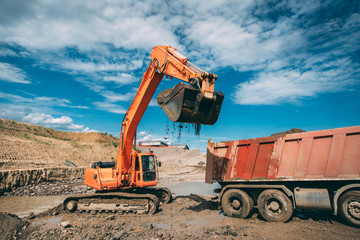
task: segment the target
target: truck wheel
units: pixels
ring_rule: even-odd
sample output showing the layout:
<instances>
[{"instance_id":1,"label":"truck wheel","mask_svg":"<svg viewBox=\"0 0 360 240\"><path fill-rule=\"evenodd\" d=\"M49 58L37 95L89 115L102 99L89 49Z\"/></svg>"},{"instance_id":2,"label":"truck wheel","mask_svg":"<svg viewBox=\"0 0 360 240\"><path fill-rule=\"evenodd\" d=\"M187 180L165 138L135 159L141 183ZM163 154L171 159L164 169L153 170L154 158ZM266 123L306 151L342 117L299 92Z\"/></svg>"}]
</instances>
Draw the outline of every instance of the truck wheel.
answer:
<instances>
[{"instance_id":1,"label":"truck wheel","mask_svg":"<svg viewBox=\"0 0 360 240\"><path fill-rule=\"evenodd\" d=\"M253 208L254 204L253 200L249 196L248 194L243 191L236 189L231 189L227 191L226 191L223 196L221 202L222 209L223 209L226 214L227 215L232 217L241 218L245 218L249 215Z\"/></svg>"},{"instance_id":2,"label":"truck wheel","mask_svg":"<svg viewBox=\"0 0 360 240\"><path fill-rule=\"evenodd\" d=\"M341 196L338 202L339 210L339 212L341 216L345 221L351 225L358 227L360 227L360 191L349 191L347 192Z\"/></svg>"},{"instance_id":3,"label":"truck wheel","mask_svg":"<svg viewBox=\"0 0 360 240\"><path fill-rule=\"evenodd\" d=\"M286 222L291 218L293 214L293 210L292 201L282 192L278 190L273 189L264 190L259 196L257 203L259 212L264 219L270 222Z\"/></svg>"}]
</instances>

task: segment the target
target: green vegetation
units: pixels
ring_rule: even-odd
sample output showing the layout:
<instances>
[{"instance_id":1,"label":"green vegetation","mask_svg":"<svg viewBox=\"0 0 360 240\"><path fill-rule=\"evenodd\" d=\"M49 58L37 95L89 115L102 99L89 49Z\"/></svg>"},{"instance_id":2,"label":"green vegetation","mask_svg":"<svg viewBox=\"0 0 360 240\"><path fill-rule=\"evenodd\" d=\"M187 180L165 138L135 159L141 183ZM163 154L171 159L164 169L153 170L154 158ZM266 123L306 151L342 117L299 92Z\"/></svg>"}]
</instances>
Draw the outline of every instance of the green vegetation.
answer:
<instances>
[{"instance_id":1,"label":"green vegetation","mask_svg":"<svg viewBox=\"0 0 360 240\"><path fill-rule=\"evenodd\" d=\"M36 132L33 134L37 136L50 137L47 135Z\"/></svg>"},{"instance_id":2,"label":"green vegetation","mask_svg":"<svg viewBox=\"0 0 360 240\"><path fill-rule=\"evenodd\" d=\"M26 139L30 139L30 135L29 137L25 132L24 136Z\"/></svg>"},{"instance_id":3,"label":"green vegetation","mask_svg":"<svg viewBox=\"0 0 360 240\"><path fill-rule=\"evenodd\" d=\"M117 142L112 142L112 143L114 147L118 147L119 143Z\"/></svg>"},{"instance_id":4,"label":"green vegetation","mask_svg":"<svg viewBox=\"0 0 360 240\"><path fill-rule=\"evenodd\" d=\"M46 145L50 145L50 143L48 142L41 141L35 138L34 139L35 141ZM35 135L36 135L36 134L35 133Z\"/></svg>"},{"instance_id":5,"label":"green vegetation","mask_svg":"<svg viewBox=\"0 0 360 240\"><path fill-rule=\"evenodd\" d=\"M66 166L73 167L79 167L77 165L69 160L66 160L65 163Z\"/></svg>"},{"instance_id":6,"label":"green vegetation","mask_svg":"<svg viewBox=\"0 0 360 240\"><path fill-rule=\"evenodd\" d=\"M25 125L25 126L29 131L30 127L29 126Z\"/></svg>"}]
</instances>

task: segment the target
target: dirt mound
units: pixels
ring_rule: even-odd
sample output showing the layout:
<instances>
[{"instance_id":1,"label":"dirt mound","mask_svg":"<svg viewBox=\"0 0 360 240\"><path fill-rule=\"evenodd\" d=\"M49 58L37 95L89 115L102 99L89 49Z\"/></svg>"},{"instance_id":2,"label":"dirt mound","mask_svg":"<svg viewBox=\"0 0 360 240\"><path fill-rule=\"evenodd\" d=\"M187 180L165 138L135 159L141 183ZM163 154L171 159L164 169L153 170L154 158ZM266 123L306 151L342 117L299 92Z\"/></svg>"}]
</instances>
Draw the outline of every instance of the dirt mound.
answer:
<instances>
[{"instance_id":1,"label":"dirt mound","mask_svg":"<svg viewBox=\"0 0 360 240\"><path fill-rule=\"evenodd\" d=\"M203 164L201 163L206 161L206 155L199 152L199 150L191 150L169 147L137 147L142 152L148 152L152 151L160 162L162 162L162 166L159 171L172 171L185 168L189 166L198 166Z\"/></svg>"},{"instance_id":2,"label":"dirt mound","mask_svg":"<svg viewBox=\"0 0 360 240\"><path fill-rule=\"evenodd\" d=\"M277 133L272 134L271 136L283 136L289 134L299 133L305 132L307 132L303 130L298 128L293 128L289 130L283 132Z\"/></svg>"},{"instance_id":3,"label":"dirt mound","mask_svg":"<svg viewBox=\"0 0 360 240\"><path fill-rule=\"evenodd\" d=\"M18 217L15 215L7 213L1 212L0 213L0 239L8 240L9 239L17 239L20 235L21 237L21 232L28 224L27 222L22 220Z\"/></svg>"},{"instance_id":4,"label":"dirt mound","mask_svg":"<svg viewBox=\"0 0 360 240\"><path fill-rule=\"evenodd\" d=\"M4 119L0 119L0 169L36 168L43 167L71 167L82 166L86 167L90 166L92 162L99 161L112 161L115 157L119 140L113 136L101 133L91 132L93 133L82 133L64 132L32 124L25 123Z\"/></svg>"},{"instance_id":5,"label":"dirt mound","mask_svg":"<svg viewBox=\"0 0 360 240\"><path fill-rule=\"evenodd\" d=\"M188 181L188 182L195 181L204 181L205 177L205 169L206 155L199 152L199 150L190 150L168 147L137 147L143 152L148 152L153 151L159 162L161 162L161 167L159 168L160 184L161 186L166 178L166 184L171 184L179 182Z\"/></svg>"}]
</instances>

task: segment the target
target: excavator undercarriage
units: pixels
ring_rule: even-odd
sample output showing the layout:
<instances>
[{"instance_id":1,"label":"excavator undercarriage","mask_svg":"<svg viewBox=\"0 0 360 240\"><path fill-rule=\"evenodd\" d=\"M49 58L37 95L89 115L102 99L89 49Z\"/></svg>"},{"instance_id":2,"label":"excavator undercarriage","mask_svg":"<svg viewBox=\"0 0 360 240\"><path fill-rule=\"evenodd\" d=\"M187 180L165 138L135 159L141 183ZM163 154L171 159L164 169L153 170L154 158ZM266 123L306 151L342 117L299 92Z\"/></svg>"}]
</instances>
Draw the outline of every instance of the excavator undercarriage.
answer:
<instances>
[{"instance_id":1,"label":"excavator undercarriage","mask_svg":"<svg viewBox=\"0 0 360 240\"><path fill-rule=\"evenodd\" d=\"M135 193L115 192L108 192L104 193L86 194L75 195L68 198L64 201L64 208L69 211L72 212L76 211L81 212L116 212L120 214L130 212L140 214L148 214L153 215L158 209L160 204L160 200L154 195L150 194L139 194Z\"/></svg>"},{"instance_id":2,"label":"excavator undercarriage","mask_svg":"<svg viewBox=\"0 0 360 240\"><path fill-rule=\"evenodd\" d=\"M168 204L177 197L167 188L152 188L136 188L126 189L119 191L99 192L92 194L84 194L74 195L65 199L63 204L64 208L70 212L78 211L79 212L116 212L121 214L124 213L148 214L152 215L156 212L161 204Z\"/></svg>"}]
</instances>

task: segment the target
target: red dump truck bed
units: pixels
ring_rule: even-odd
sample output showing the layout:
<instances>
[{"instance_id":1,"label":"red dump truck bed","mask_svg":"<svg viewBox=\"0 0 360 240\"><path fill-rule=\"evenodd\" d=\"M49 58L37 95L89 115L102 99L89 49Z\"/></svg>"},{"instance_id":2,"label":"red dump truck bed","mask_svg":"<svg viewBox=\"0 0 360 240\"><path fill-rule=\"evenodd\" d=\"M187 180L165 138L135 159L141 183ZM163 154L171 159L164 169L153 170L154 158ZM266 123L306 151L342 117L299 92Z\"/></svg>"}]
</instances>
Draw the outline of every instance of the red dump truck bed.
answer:
<instances>
[{"instance_id":1,"label":"red dump truck bed","mask_svg":"<svg viewBox=\"0 0 360 240\"><path fill-rule=\"evenodd\" d=\"M270 180L286 180L290 181L305 180L322 180L359 179L360 175L360 126L290 134L282 136L275 136L242 140L221 142L215 143L209 140L208 144L206 170L206 182L249 181Z\"/></svg>"}]
</instances>

